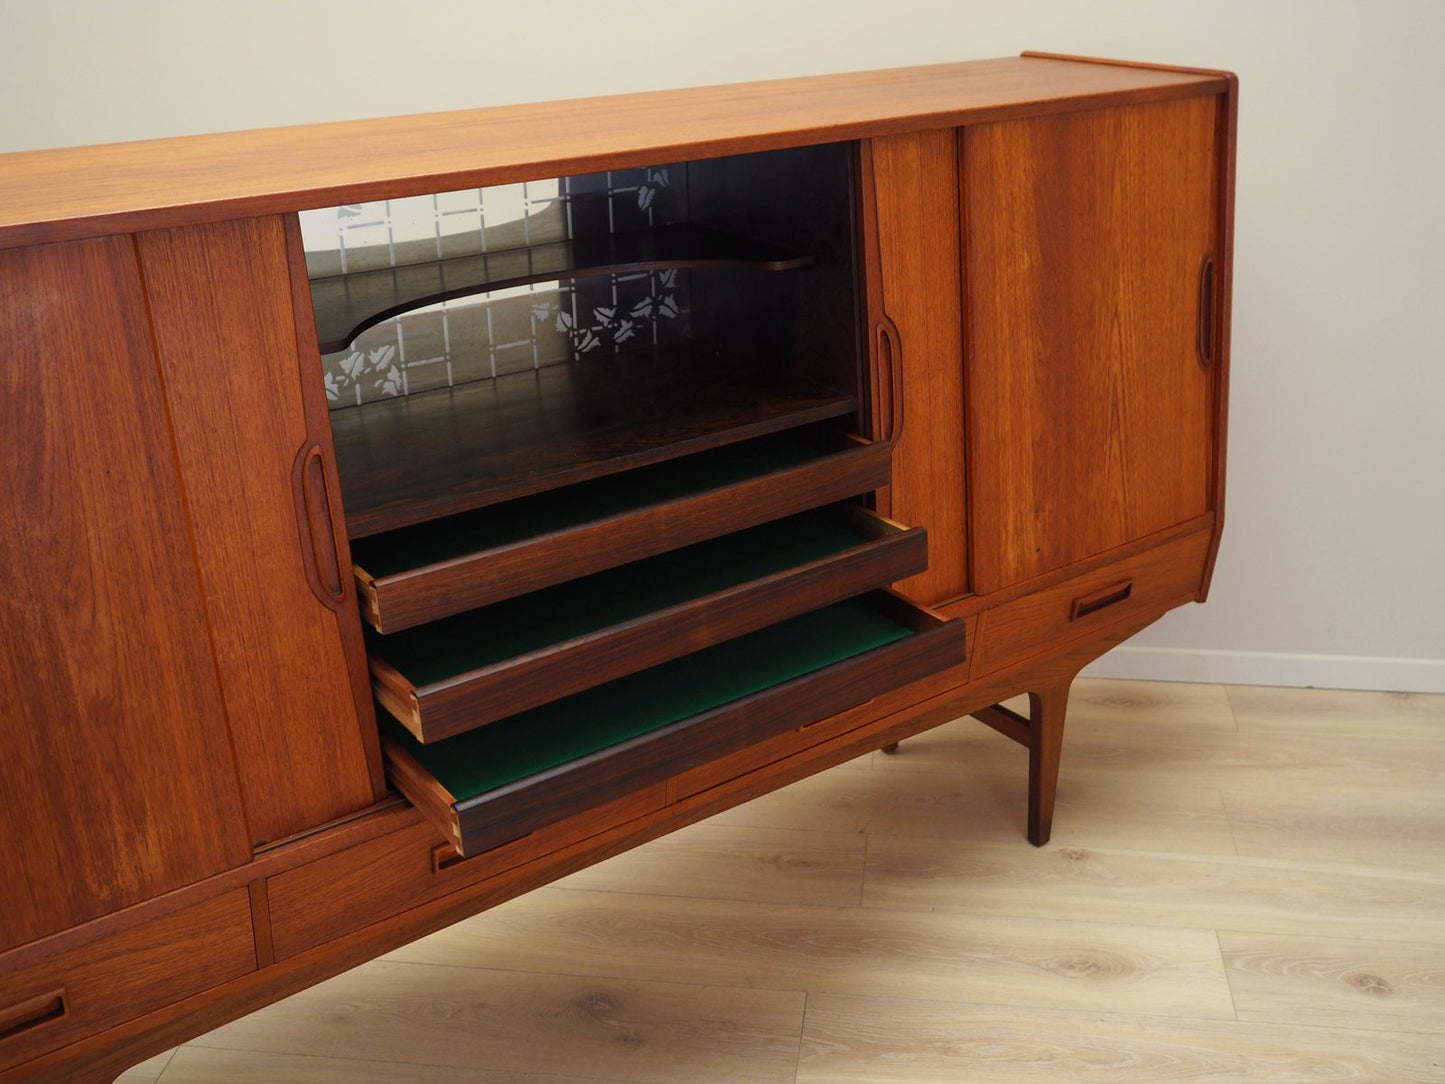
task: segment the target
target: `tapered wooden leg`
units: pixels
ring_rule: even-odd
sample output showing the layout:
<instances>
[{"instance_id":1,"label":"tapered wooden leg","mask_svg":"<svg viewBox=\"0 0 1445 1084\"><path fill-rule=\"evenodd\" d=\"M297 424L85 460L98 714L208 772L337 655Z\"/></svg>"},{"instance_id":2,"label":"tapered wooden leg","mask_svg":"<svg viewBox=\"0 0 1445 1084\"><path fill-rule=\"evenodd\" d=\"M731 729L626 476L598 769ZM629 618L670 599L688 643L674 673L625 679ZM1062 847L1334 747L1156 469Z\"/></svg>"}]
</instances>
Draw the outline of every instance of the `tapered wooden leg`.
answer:
<instances>
[{"instance_id":1,"label":"tapered wooden leg","mask_svg":"<svg viewBox=\"0 0 1445 1084\"><path fill-rule=\"evenodd\" d=\"M1071 681L1030 693L1029 750L1028 840L1036 846L1043 846L1050 838L1059 771L1064 726Z\"/></svg>"},{"instance_id":2,"label":"tapered wooden leg","mask_svg":"<svg viewBox=\"0 0 1445 1084\"><path fill-rule=\"evenodd\" d=\"M881 751L886 754L893 755L898 753L900 743L894 742L887 745L883 746Z\"/></svg>"}]
</instances>

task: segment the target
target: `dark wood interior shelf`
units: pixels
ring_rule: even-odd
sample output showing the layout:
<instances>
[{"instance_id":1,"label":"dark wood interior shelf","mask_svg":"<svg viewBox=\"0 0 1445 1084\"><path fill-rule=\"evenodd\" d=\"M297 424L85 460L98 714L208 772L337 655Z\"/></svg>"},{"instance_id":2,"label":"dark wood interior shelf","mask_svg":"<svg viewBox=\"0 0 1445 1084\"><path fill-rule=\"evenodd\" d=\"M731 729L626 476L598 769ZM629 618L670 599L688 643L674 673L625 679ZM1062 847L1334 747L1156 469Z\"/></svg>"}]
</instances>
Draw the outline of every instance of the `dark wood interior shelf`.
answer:
<instances>
[{"instance_id":1,"label":"dark wood interior shelf","mask_svg":"<svg viewBox=\"0 0 1445 1084\"><path fill-rule=\"evenodd\" d=\"M789 730L854 706L877 694L962 660L963 621L945 619L887 592L874 592L766 628L434 744L421 745L398 723L381 711L384 745L393 780L407 797L447 829L461 854L474 854Z\"/></svg>"},{"instance_id":2,"label":"dark wood interior shelf","mask_svg":"<svg viewBox=\"0 0 1445 1084\"><path fill-rule=\"evenodd\" d=\"M679 343L553 366L336 411L331 414L348 534L354 539L758 436L856 412L855 398L823 387L782 385L739 364L724 364L698 343Z\"/></svg>"},{"instance_id":3,"label":"dark wood interior shelf","mask_svg":"<svg viewBox=\"0 0 1445 1084\"><path fill-rule=\"evenodd\" d=\"M839 433L801 431L772 434L469 512L355 541L352 555L363 617L378 631L390 633L851 497L889 484L890 447Z\"/></svg>"},{"instance_id":4,"label":"dark wood interior shelf","mask_svg":"<svg viewBox=\"0 0 1445 1084\"><path fill-rule=\"evenodd\" d=\"M644 231L559 241L540 245L315 279L310 284L322 353L344 349L362 332L388 318L435 303L530 283L667 268L706 268L780 272L807 266L813 258L729 234L684 223Z\"/></svg>"},{"instance_id":5,"label":"dark wood interior shelf","mask_svg":"<svg viewBox=\"0 0 1445 1084\"><path fill-rule=\"evenodd\" d=\"M907 529L856 505L837 505L784 518L395 634L370 638L372 684L380 702L422 742L435 741L606 682L904 578L927 567L926 538L922 528Z\"/></svg>"}]
</instances>

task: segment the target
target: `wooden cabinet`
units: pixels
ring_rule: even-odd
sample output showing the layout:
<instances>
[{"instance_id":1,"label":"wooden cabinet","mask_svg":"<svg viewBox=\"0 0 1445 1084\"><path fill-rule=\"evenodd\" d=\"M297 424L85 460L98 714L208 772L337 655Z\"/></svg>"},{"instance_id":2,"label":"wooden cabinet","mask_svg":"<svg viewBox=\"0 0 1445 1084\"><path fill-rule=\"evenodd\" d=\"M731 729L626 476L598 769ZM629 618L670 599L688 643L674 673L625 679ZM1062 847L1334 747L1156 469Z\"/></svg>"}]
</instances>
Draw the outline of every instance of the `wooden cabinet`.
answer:
<instances>
[{"instance_id":1,"label":"wooden cabinet","mask_svg":"<svg viewBox=\"0 0 1445 1084\"><path fill-rule=\"evenodd\" d=\"M970 126L963 130L961 160L964 218L967 431L975 590L997 590L1202 516L1210 510L1215 376L1210 355L1218 249L1219 99L1204 97Z\"/></svg>"},{"instance_id":2,"label":"wooden cabinet","mask_svg":"<svg viewBox=\"0 0 1445 1084\"><path fill-rule=\"evenodd\" d=\"M140 233L136 241L193 541L209 622L210 648L219 677L251 843L262 846L364 808L381 796L381 780L369 696L353 671L360 668L360 628L332 513L337 504L330 442L313 373L304 365L315 331L296 321L284 218L269 216Z\"/></svg>"},{"instance_id":3,"label":"wooden cabinet","mask_svg":"<svg viewBox=\"0 0 1445 1084\"><path fill-rule=\"evenodd\" d=\"M6 504L0 516L0 703L5 751L0 768L0 951L82 923L248 861L251 851L203 597L133 240L122 236L0 251L0 467Z\"/></svg>"},{"instance_id":4,"label":"wooden cabinet","mask_svg":"<svg viewBox=\"0 0 1445 1084\"><path fill-rule=\"evenodd\" d=\"M0 157L0 365L7 502L0 528L4 742L0 869L0 1081L91 1080L447 923L766 791L966 713L1029 747L1029 839L1047 841L1068 687L1079 667L1174 606L1203 595L1221 526L1234 81L1225 74L1030 56L996 61L393 120ZM440 238L425 256L392 237L382 266L306 249L302 215L430 194L434 207L519 182L560 196L533 222ZM1028 717L998 706L1028 692Z\"/></svg>"}]
</instances>

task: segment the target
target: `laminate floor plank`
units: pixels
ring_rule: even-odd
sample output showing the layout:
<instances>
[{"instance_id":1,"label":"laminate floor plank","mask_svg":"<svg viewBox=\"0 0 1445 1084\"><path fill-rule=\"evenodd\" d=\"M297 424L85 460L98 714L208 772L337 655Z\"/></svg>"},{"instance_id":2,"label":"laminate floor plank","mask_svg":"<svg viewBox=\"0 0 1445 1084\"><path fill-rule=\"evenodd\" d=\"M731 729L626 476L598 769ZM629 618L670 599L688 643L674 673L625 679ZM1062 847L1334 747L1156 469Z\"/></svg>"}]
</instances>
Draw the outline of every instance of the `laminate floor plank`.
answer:
<instances>
[{"instance_id":1,"label":"laminate floor plank","mask_svg":"<svg viewBox=\"0 0 1445 1084\"><path fill-rule=\"evenodd\" d=\"M189 1046L180 1051L160 1079L159 1084L211 1084L220 1080L230 1084L639 1084L622 1079L446 1067L310 1055L302 1053L283 1054Z\"/></svg>"},{"instance_id":2,"label":"laminate floor plank","mask_svg":"<svg viewBox=\"0 0 1445 1084\"><path fill-rule=\"evenodd\" d=\"M468 967L418 965L390 960L370 963L214 1031L189 1045L258 1052L425 1065L438 1074L455 1070L586 1076L661 1084L708 1079L713 1066L728 1066L728 1079L773 1084L793 1080L804 1000L802 993L596 979L574 975L527 974Z\"/></svg>"},{"instance_id":3,"label":"laminate floor plank","mask_svg":"<svg viewBox=\"0 0 1445 1084\"><path fill-rule=\"evenodd\" d=\"M957 843L947 849L927 840L889 838L871 840L863 900L865 910L957 910L971 914L1011 915L1058 919L1087 915L1093 921L1142 926L1162 925L1286 934L1306 932L1323 936L1395 938L1445 945L1445 877L1403 876L1379 869L1303 862L1059 846L1036 850L992 844Z\"/></svg>"},{"instance_id":4,"label":"laminate floor plank","mask_svg":"<svg viewBox=\"0 0 1445 1084\"><path fill-rule=\"evenodd\" d=\"M1027 754L1019 747L1012 772L972 770L965 762L957 772L832 770L711 818L708 824L764 828L772 824L817 831L837 830L920 839L960 840L1016 845L1025 835L1027 807ZM1096 776L1072 777L1065 773L1059 784L1053 842L1055 846L1089 845L1113 848L1219 854L1236 854L1235 842L1220 791L1209 787L1183 787L1155 776L1112 778ZM896 757L913 755L906 741Z\"/></svg>"},{"instance_id":5,"label":"laminate floor plank","mask_svg":"<svg viewBox=\"0 0 1445 1084\"><path fill-rule=\"evenodd\" d=\"M1017 1003L1029 1007L1087 1008L1104 1001L1132 1012L1233 1018L1214 931L958 913L888 912L612 894L550 888L393 952L388 959L569 974L584 960L590 974L629 980L796 991L930 997L965 1002Z\"/></svg>"},{"instance_id":6,"label":"laminate floor plank","mask_svg":"<svg viewBox=\"0 0 1445 1084\"><path fill-rule=\"evenodd\" d=\"M1445 978L1445 697L1080 680L1071 701L1052 844L1034 849L1023 840L1026 752L974 720L959 720L904 742L897 756L875 752L476 917L211 1034L124 1075L125 1084L246 1084L252 1080L372 1084L578 1084L755 1080L793 1084L889 1084L1296 1081L1375 1084L1445 1081Z\"/></svg>"},{"instance_id":7,"label":"laminate floor plank","mask_svg":"<svg viewBox=\"0 0 1445 1084\"><path fill-rule=\"evenodd\" d=\"M115 1084L156 1084L165 1069L178 1051L174 1049L149 1059L129 1069L116 1078Z\"/></svg>"},{"instance_id":8,"label":"laminate floor plank","mask_svg":"<svg viewBox=\"0 0 1445 1084\"><path fill-rule=\"evenodd\" d=\"M1445 945L1390 941L1287 936L1220 931L1220 942L1240 1020L1317 1025L1324 1027L1420 1032L1445 1037Z\"/></svg>"},{"instance_id":9,"label":"laminate floor plank","mask_svg":"<svg viewBox=\"0 0 1445 1084\"><path fill-rule=\"evenodd\" d=\"M990 1084L1163 1084L1174 1081L1215 1084L1320 1084L1437 1084L1445 1075L1445 1050L1434 1036L1334 1028L1302 1027L1120 1015L1108 1011L1061 1013L1044 1010L1021 1015L1011 1007L965 1006L939 1002L820 996L809 998L797 1084L905 1084L986 1081Z\"/></svg>"},{"instance_id":10,"label":"laminate floor plank","mask_svg":"<svg viewBox=\"0 0 1445 1084\"><path fill-rule=\"evenodd\" d=\"M1283 785L1276 790L1224 791L1223 800L1239 854L1266 858L1318 860L1397 870L1405 874L1445 875L1445 778L1437 789L1345 787L1323 790Z\"/></svg>"},{"instance_id":11,"label":"laminate floor plank","mask_svg":"<svg viewBox=\"0 0 1445 1084\"><path fill-rule=\"evenodd\" d=\"M1445 695L1431 694L1236 686L1225 689L1230 707L1242 732L1262 732L1276 728L1292 734L1333 731L1346 734L1373 734L1382 741L1400 737L1438 736L1445 725Z\"/></svg>"},{"instance_id":12,"label":"laminate floor plank","mask_svg":"<svg viewBox=\"0 0 1445 1084\"><path fill-rule=\"evenodd\" d=\"M786 828L741 828L704 822L687 828L568 877L564 883L570 888L724 900L745 900L847 907L859 905L867 837L857 832L804 831Z\"/></svg>"},{"instance_id":13,"label":"laminate floor plank","mask_svg":"<svg viewBox=\"0 0 1445 1084\"><path fill-rule=\"evenodd\" d=\"M1076 779L1095 774L1115 779L1151 775L1187 787L1270 791L1282 786L1318 790L1359 788L1427 790L1441 786L1445 753L1445 727L1437 734L1403 735L1386 740L1369 733L1291 734L1276 728L1252 734L1161 725L1125 718L1116 719L1076 717L1071 713L1065 725L1063 761L1065 777ZM956 771L959 764L1005 771L1018 747L1001 735L960 733L959 728L975 729L979 724L961 719L903 743L899 754L878 763L881 771Z\"/></svg>"}]
</instances>

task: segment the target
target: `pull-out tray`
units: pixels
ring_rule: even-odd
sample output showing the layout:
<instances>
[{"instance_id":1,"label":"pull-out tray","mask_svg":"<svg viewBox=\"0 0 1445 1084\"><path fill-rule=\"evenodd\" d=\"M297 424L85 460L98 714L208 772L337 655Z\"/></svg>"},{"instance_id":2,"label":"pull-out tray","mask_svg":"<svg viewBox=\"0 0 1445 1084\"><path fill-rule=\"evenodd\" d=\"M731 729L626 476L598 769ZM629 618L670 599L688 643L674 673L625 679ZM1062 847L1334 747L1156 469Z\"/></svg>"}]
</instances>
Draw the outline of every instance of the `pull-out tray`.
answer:
<instances>
[{"instance_id":1,"label":"pull-out tray","mask_svg":"<svg viewBox=\"0 0 1445 1084\"><path fill-rule=\"evenodd\" d=\"M900 580L927 567L925 530L907 529L856 505L836 505L774 521L386 637L372 637L370 652L374 692L389 712L424 743L439 740Z\"/></svg>"},{"instance_id":2,"label":"pull-out tray","mask_svg":"<svg viewBox=\"0 0 1445 1084\"><path fill-rule=\"evenodd\" d=\"M385 756L394 785L442 828L463 856L478 853L797 727L817 721L963 660L964 624L919 608L889 592L878 591L797 617L434 744L424 745L382 711Z\"/></svg>"},{"instance_id":3,"label":"pull-out tray","mask_svg":"<svg viewBox=\"0 0 1445 1084\"><path fill-rule=\"evenodd\" d=\"M376 630L391 633L850 497L888 485L891 447L856 437L790 432L731 445L353 542L352 555L363 616Z\"/></svg>"}]
</instances>

